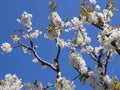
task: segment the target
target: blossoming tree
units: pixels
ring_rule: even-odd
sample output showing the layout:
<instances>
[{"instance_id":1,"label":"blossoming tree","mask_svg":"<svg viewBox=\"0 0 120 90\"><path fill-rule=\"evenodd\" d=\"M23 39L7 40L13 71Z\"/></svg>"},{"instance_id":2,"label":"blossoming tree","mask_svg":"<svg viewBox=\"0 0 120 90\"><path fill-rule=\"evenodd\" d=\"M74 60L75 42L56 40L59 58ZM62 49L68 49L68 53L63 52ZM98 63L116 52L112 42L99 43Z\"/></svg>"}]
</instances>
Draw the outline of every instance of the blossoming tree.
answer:
<instances>
[{"instance_id":1,"label":"blossoming tree","mask_svg":"<svg viewBox=\"0 0 120 90\"><path fill-rule=\"evenodd\" d=\"M115 7L115 2L111 1L108 1L105 6L101 8L97 3L96 5L96 0L91 0L87 1L85 0L81 0L80 9L81 12L79 16L73 17L72 19L66 18L66 20L61 19L61 18L56 9L60 6L51 0L49 3L50 12L48 18L50 20L50 24L46 27L45 31L47 32L43 33L43 29L34 30L32 27L32 23L31 19L33 18L31 14L25 11L23 12L22 17L17 19L18 22L23 25L26 29L26 31L22 30L16 30L11 36L13 42L16 43L16 46L12 46L12 44L5 42L1 44L2 54L3 54L11 52L14 48L22 47L23 52L28 55L31 54L34 56L32 61L36 63L41 63L42 66L50 68L55 72L56 72L56 78L55 83L51 84L50 83L46 86L41 85L43 84L39 80L35 80L32 84L32 82L26 83L21 81L16 75L8 74L5 75L5 80L0 80L0 90L22 90L20 89L24 88L27 90L47 90L51 88L58 90L76 90L76 86L74 83L75 80L78 79L82 82L83 86L87 81L92 87L92 90L120 90L120 84L116 77L115 76L111 77L107 74L108 69L108 63L114 60L114 56L116 55L120 55L120 27L118 26L114 27L110 25L111 19L114 13L117 9ZM41 34L44 34L44 39L48 39L54 41L55 41L57 49L58 49L57 53L53 60L53 63L48 62L48 61L41 58L39 53L38 52L39 48L40 47L35 44L34 39L38 39ZM70 52L66 54L68 54L71 66L79 73L72 79L67 81L67 77L62 76L62 72L60 62L61 62L59 57L61 53L61 50L65 48L69 48ZM92 25L98 29L99 29L99 32L96 38L95 36L94 38L99 44L99 46L92 45L91 36L90 38L87 32L87 28L85 28L85 25ZM84 55L88 55L90 57L91 61L96 62L96 64L93 70L93 68L87 66L86 60L84 59ZM70 38L65 39L63 34L67 32L69 36L70 31L74 33L74 36ZM26 43L22 41L23 39L29 41L29 43Z\"/></svg>"}]
</instances>

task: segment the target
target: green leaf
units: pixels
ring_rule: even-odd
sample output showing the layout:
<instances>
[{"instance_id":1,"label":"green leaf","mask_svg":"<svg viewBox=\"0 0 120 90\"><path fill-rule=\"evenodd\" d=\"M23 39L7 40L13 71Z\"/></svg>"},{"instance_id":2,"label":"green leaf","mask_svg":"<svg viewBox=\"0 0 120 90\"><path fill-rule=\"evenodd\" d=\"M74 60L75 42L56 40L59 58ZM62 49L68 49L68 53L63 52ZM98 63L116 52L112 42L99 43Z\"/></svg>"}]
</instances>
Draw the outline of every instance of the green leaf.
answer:
<instances>
[{"instance_id":1,"label":"green leaf","mask_svg":"<svg viewBox=\"0 0 120 90\"><path fill-rule=\"evenodd\" d=\"M84 85L86 81L87 78L83 75L81 74L79 78L79 79L82 83Z\"/></svg>"}]
</instances>

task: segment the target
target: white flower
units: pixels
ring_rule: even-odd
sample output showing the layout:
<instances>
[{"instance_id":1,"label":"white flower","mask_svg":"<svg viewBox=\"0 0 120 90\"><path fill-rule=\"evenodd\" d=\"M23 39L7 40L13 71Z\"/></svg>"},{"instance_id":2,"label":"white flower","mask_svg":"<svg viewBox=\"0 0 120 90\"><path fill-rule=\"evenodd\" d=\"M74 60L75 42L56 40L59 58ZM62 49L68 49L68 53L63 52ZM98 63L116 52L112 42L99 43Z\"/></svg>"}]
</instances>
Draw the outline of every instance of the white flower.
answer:
<instances>
[{"instance_id":1,"label":"white flower","mask_svg":"<svg viewBox=\"0 0 120 90\"><path fill-rule=\"evenodd\" d=\"M22 36L26 39L29 39L30 37L30 35L28 34L26 34Z\"/></svg>"},{"instance_id":2,"label":"white flower","mask_svg":"<svg viewBox=\"0 0 120 90\"><path fill-rule=\"evenodd\" d=\"M64 48L65 42L64 44L64 39L62 39L58 37L57 40L57 46L61 46L59 47Z\"/></svg>"},{"instance_id":3,"label":"white flower","mask_svg":"<svg viewBox=\"0 0 120 90\"><path fill-rule=\"evenodd\" d=\"M104 14L100 12L97 13L97 14L100 19L101 17L102 23L104 20Z\"/></svg>"},{"instance_id":4,"label":"white flower","mask_svg":"<svg viewBox=\"0 0 120 90\"><path fill-rule=\"evenodd\" d=\"M96 0L90 0L88 1L92 4L96 4Z\"/></svg>"},{"instance_id":5,"label":"white flower","mask_svg":"<svg viewBox=\"0 0 120 90\"><path fill-rule=\"evenodd\" d=\"M65 42L65 46L68 47L72 47L73 46L73 42L72 44L71 40L69 40Z\"/></svg>"},{"instance_id":6,"label":"white flower","mask_svg":"<svg viewBox=\"0 0 120 90\"><path fill-rule=\"evenodd\" d=\"M13 42L17 42L21 39L20 38L18 35L14 34L10 37L12 37Z\"/></svg>"},{"instance_id":7,"label":"white flower","mask_svg":"<svg viewBox=\"0 0 120 90\"><path fill-rule=\"evenodd\" d=\"M75 90L75 85L73 84L74 83L68 80L65 80L67 79L63 77L59 77L57 80L56 85L56 90Z\"/></svg>"},{"instance_id":8,"label":"white flower","mask_svg":"<svg viewBox=\"0 0 120 90\"><path fill-rule=\"evenodd\" d=\"M38 60L37 58L33 58L33 60L31 60L35 63L39 61Z\"/></svg>"},{"instance_id":9,"label":"white flower","mask_svg":"<svg viewBox=\"0 0 120 90\"><path fill-rule=\"evenodd\" d=\"M36 80L32 85L32 90L44 90L42 88L42 84L38 81Z\"/></svg>"},{"instance_id":10,"label":"white flower","mask_svg":"<svg viewBox=\"0 0 120 90\"><path fill-rule=\"evenodd\" d=\"M21 90L23 86L21 80L22 79L19 79L16 75L6 74L5 77L5 82L3 79L4 84L3 82L3 85L0 85L0 90Z\"/></svg>"},{"instance_id":11,"label":"white flower","mask_svg":"<svg viewBox=\"0 0 120 90\"><path fill-rule=\"evenodd\" d=\"M112 83L112 81L108 75L105 75L103 78L104 82L108 85L111 85Z\"/></svg>"},{"instance_id":12,"label":"white flower","mask_svg":"<svg viewBox=\"0 0 120 90\"><path fill-rule=\"evenodd\" d=\"M71 28L72 27L72 23L69 21L68 20L65 24L66 27Z\"/></svg>"},{"instance_id":13,"label":"white flower","mask_svg":"<svg viewBox=\"0 0 120 90\"><path fill-rule=\"evenodd\" d=\"M30 37L32 38L36 38L40 35L36 32L34 32L30 34Z\"/></svg>"},{"instance_id":14,"label":"white flower","mask_svg":"<svg viewBox=\"0 0 120 90\"><path fill-rule=\"evenodd\" d=\"M86 66L86 65L85 61L79 53L75 52L71 52L70 55L70 57L71 65L75 68L82 74L86 73L88 70Z\"/></svg>"},{"instance_id":15,"label":"white flower","mask_svg":"<svg viewBox=\"0 0 120 90\"><path fill-rule=\"evenodd\" d=\"M71 21L75 27L76 30L80 28L78 27L81 27L83 23L83 22L78 19L80 18L74 17Z\"/></svg>"},{"instance_id":16,"label":"white flower","mask_svg":"<svg viewBox=\"0 0 120 90\"><path fill-rule=\"evenodd\" d=\"M54 24L57 25L62 25L60 26L64 27L64 23L57 12L53 11L55 12L51 12L48 18L53 21Z\"/></svg>"},{"instance_id":17,"label":"white flower","mask_svg":"<svg viewBox=\"0 0 120 90\"><path fill-rule=\"evenodd\" d=\"M26 54L30 54L30 50L28 48L24 47L22 47L23 52Z\"/></svg>"},{"instance_id":18,"label":"white flower","mask_svg":"<svg viewBox=\"0 0 120 90\"><path fill-rule=\"evenodd\" d=\"M90 53L93 52L94 48L92 46L86 46L86 50L85 50L87 53ZM84 49L83 49L84 50Z\"/></svg>"},{"instance_id":19,"label":"white flower","mask_svg":"<svg viewBox=\"0 0 120 90\"><path fill-rule=\"evenodd\" d=\"M96 5L95 8L95 10L98 10L96 11L100 10L100 6L98 5Z\"/></svg>"},{"instance_id":20,"label":"white flower","mask_svg":"<svg viewBox=\"0 0 120 90\"><path fill-rule=\"evenodd\" d=\"M25 11L24 11L22 15L22 18L21 19L17 19L17 21L21 23L27 27L27 31L30 32L32 29L31 24L32 26L31 17L32 19L32 14L30 14Z\"/></svg>"},{"instance_id":21,"label":"white flower","mask_svg":"<svg viewBox=\"0 0 120 90\"><path fill-rule=\"evenodd\" d=\"M89 15L88 21L91 23L97 23L98 22L97 13L96 11L92 11L94 12L90 12L90 17Z\"/></svg>"},{"instance_id":22,"label":"white flower","mask_svg":"<svg viewBox=\"0 0 120 90\"><path fill-rule=\"evenodd\" d=\"M3 42L1 47L2 51L7 53L12 51L12 48L10 44L6 42L4 44Z\"/></svg>"}]
</instances>

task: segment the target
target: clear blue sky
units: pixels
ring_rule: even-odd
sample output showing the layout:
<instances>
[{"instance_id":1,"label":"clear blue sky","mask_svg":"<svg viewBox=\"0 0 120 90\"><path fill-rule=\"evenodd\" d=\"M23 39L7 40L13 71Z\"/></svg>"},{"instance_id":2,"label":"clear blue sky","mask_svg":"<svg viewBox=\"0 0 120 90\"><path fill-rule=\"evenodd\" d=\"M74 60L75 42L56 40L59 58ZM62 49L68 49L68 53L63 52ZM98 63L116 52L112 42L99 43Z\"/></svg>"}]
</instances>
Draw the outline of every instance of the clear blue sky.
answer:
<instances>
[{"instance_id":1,"label":"clear blue sky","mask_svg":"<svg viewBox=\"0 0 120 90\"><path fill-rule=\"evenodd\" d=\"M11 38L10 37L14 29L26 29L15 20L18 18L20 18L23 11L26 11L33 14L33 20L32 18L33 25L33 29L44 28L46 28L50 22L48 19L49 12L48 5L48 1L50 0L1 0L0 3L0 12L1 10L0 19L0 45L4 42L11 42ZM48 83L46 82L54 83L55 81L56 73L54 73L51 69L47 68L45 69L41 69L41 67L40 63L33 63L32 61L33 55L28 56L24 54L23 53L21 49L22 48L17 48L10 53L2 55L0 53L0 79L3 79L5 75L5 74L9 73L18 75L18 77L22 78L22 81L25 82L33 82L34 80L38 80L42 82L44 86ZM56 2L61 6L57 10L64 21L65 19L65 17L68 16L71 18L75 16L79 16L80 11L78 7L79 5L80 0L56 0ZM34 41L39 45L39 53L42 58L48 60L46 61L52 62L53 58L56 56L57 49L54 41L50 41L48 40L43 38L43 36L44 35L40 36L38 40ZM73 79L78 74L70 65L70 64L68 56L69 50L67 49L62 49L60 57L60 61L61 69L63 73L63 77L64 76L69 80ZM119 56L115 58L115 61L114 61L109 64L108 73L111 75L117 75L120 80L120 74L118 70L119 70L120 66L120 58ZM116 0L118 10L113 17L113 22L110 24L115 25L116 25L116 23L120 22L120 5L120 1L118 0ZM86 83L83 87L82 84L77 80L76 79L75 84L77 84L76 90L90 90L90 86L87 84ZM87 26L87 28L89 35L93 38L97 35L97 31L98 31L95 27ZM96 64L86 57L85 58L88 65L88 66L92 66ZM97 0L98 2L98 4L103 5L108 0ZM66 37L65 35L65 38L69 38L70 36L68 33ZM95 41L94 43L93 41L93 45L96 45ZM114 73L111 72L114 71Z\"/></svg>"}]
</instances>

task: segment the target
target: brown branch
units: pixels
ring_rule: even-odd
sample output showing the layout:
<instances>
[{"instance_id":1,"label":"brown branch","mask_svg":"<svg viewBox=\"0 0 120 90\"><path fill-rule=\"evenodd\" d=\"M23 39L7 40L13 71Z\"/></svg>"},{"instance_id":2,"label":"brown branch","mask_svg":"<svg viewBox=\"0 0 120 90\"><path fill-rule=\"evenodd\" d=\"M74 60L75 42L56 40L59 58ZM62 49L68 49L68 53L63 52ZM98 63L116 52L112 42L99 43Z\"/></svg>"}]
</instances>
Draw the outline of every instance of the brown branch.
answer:
<instances>
[{"instance_id":1,"label":"brown branch","mask_svg":"<svg viewBox=\"0 0 120 90\"><path fill-rule=\"evenodd\" d=\"M104 30L104 28L102 26L92 23L92 25L102 30Z\"/></svg>"},{"instance_id":2,"label":"brown branch","mask_svg":"<svg viewBox=\"0 0 120 90\"><path fill-rule=\"evenodd\" d=\"M31 50L33 54L38 60L38 61L42 63L42 65L45 65L51 68L55 71L57 70L53 64L49 63L42 59L41 59L37 53L37 52L34 47L33 40L32 42L31 36L29 39L31 47L32 47L32 50Z\"/></svg>"},{"instance_id":3,"label":"brown branch","mask_svg":"<svg viewBox=\"0 0 120 90\"><path fill-rule=\"evenodd\" d=\"M102 50L101 48L100 53L98 57L98 66L101 67L102 67L101 59L103 55L103 48Z\"/></svg>"},{"instance_id":4,"label":"brown branch","mask_svg":"<svg viewBox=\"0 0 120 90\"><path fill-rule=\"evenodd\" d=\"M60 72L59 59L61 48L58 44L58 51L56 56L54 60L56 61L54 62L58 64L56 66L57 70L57 74ZM59 75L57 75L57 79L58 77L59 79Z\"/></svg>"},{"instance_id":5,"label":"brown branch","mask_svg":"<svg viewBox=\"0 0 120 90\"><path fill-rule=\"evenodd\" d=\"M98 62L98 60L97 55L93 52L91 53L90 54L91 58L95 61Z\"/></svg>"},{"instance_id":6,"label":"brown branch","mask_svg":"<svg viewBox=\"0 0 120 90\"><path fill-rule=\"evenodd\" d=\"M38 60L38 61L42 63L42 65L45 65L49 67L55 71L56 73L57 70L55 66L53 64L49 63L46 61L42 59L38 56L37 52L34 48L31 50L33 54Z\"/></svg>"},{"instance_id":7,"label":"brown branch","mask_svg":"<svg viewBox=\"0 0 120 90\"><path fill-rule=\"evenodd\" d=\"M18 44L23 47L28 48L26 49L31 50L33 49L19 41Z\"/></svg>"},{"instance_id":8,"label":"brown branch","mask_svg":"<svg viewBox=\"0 0 120 90\"><path fill-rule=\"evenodd\" d=\"M38 59L38 61L44 65L48 66L49 67L55 71L56 72L57 71L55 66L52 64L45 61L46 60L41 59L37 53L37 52L34 47L33 45L32 48L31 48L20 42L18 42L18 44L26 48L31 51L32 51L33 55Z\"/></svg>"},{"instance_id":9,"label":"brown branch","mask_svg":"<svg viewBox=\"0 0 120 90\"><path fill-rule=\"evenodd\" d=\"M111 52L109 51L107 54L105 61L105 65L103 66L105 66L105 70L104 74L106 74L107 70L107 68L110 57Z\"/></svg>"}]
</instances>

